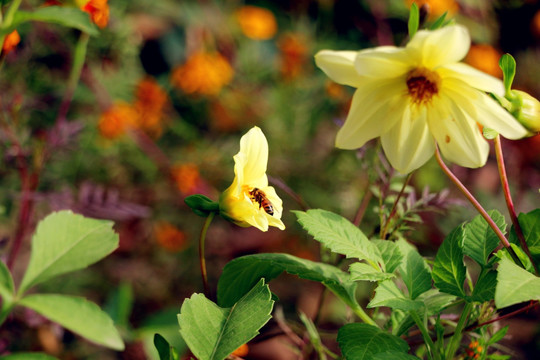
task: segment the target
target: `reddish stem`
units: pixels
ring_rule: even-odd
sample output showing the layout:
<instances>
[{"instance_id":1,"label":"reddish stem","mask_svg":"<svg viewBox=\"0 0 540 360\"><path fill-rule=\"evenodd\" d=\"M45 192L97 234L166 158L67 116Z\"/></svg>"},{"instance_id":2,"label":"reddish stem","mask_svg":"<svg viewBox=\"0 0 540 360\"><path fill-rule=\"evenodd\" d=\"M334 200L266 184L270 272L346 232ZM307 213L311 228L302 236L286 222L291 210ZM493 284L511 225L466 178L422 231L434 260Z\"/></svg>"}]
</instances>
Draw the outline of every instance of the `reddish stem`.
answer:
<instances>
[{"instance_id":1,"label":"reddish stem","mask_svg":"<svg viewBox=\"0 0 540 360\"><path fill-rule=\"evenodd\" d=\"M505 166L503 153L501 140L499 134L494 140L495 149L498 167L498 169L506 203L508 210L514 229L519 240L522 248L529 258L534 267L537 274L540 273L534 262L532 256L528 247L516 214L515 209L511 195L509 185L508 178Z\"/></svg>"}]
</instances>

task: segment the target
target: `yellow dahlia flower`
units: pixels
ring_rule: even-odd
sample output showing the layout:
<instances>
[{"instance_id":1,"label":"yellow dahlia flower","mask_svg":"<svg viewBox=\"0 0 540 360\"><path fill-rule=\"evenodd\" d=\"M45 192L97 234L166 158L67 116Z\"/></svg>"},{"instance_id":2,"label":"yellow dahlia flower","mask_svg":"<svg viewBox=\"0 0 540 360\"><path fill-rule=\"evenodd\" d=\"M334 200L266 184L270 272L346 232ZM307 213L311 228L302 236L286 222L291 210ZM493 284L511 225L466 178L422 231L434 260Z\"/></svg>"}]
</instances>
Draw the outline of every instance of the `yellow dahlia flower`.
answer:
<instances>
[{"instance_id":1,"label":"yellow dahlia flower","mask_svg":"<svg viewBox=\"0 0 540 360\"><path fill-rule=\"evenodd\" d=\"M219 200L220 214L226 218L243 227L255 226L262 231L267 231L269 226L275 226L282 230L286 228L281 220L282 210L282 201L276 193L274 188L268 185L266 172L268 157L268 143L261 129L254 126L250 131L243 136L240 141L240 150L234 157L235 164L234 168L235 176L232 185L224 191Z\"/></svg>"},{"instance_id":2,"label":"yellow dahlia flower","mask_svg":"<svg viewBox=\"0 0 540 360\"><path fill-rule=\"evenodd\" d=\"M334 81L357 88L345 123L336 136L336 146L345 149L357 149L371 139L380 137L385 154L394 168L403 173L408 173L422 166L434 153L436 144L447 159L462 166L473 168L483 166L487 160L489 146L478 127L477 122L498 132L505 137L515 139L525 136L527 132L515 119L485 92L490 92L500 96L504 96L504 86L500 80L459 62L465 57L470 46L470 35L464 26L454 25L432 31L424 30L418 31L405 48L385 46L359 51L320 51L315 57L317 65Z\"/></svg>"}]
</instances>

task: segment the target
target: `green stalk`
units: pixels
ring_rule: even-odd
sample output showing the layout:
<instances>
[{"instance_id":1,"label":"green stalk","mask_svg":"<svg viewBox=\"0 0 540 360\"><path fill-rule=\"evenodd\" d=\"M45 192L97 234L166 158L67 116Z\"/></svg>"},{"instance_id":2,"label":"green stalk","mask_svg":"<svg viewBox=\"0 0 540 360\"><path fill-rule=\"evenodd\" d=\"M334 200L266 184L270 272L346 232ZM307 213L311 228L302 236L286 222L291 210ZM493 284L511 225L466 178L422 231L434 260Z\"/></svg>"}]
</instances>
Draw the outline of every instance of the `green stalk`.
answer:
<instances>
[{"instance_id":1,"label":"green stalk","mask_svg":"<svg viewBox=\"0 0 540 360\"><path fill-rule=\"evenodd\" d=\"M379 327L375 321L370 317L369 316L358 303L354 302L354 304L349 304L349 305L354 313L365 323L379 328Z\"/></svg>"},{"instance_id":2,"label":"green stalk","mask_svg":"<svg viewBox=\"0 0 540 360\"><path fill-rule=\"evenodd\" d=\"M465 327L468 318L471 311L473 307L472 303L466 303L466 304L462 312L454 333L448 346L448 350L446 354L446 359L450 360L454 359L454 356L461 342L462 338L462 333Z\"/></svg>"},{"instance_id":3,"label":"green stalk","mask_svg":"<svg viewBox=\"0 0 540 360\"><path fill-rule=\"evenodd\" d=\"M428 331L419 315L414 310L409 312L412 318L418 327L420 331L428 349L428 356L430 360L440 360L440 354L435 350L435 346Z\"/></svg>"},{"instance_id":4,"label":"green stalk","mask_svg":"<svg viewBox=\"0 0 540 360\"><path fill-rule=\"evenodd\" d=\"M206 264L205 257L205 246L206 234L209 227L215 215L216 214L211 211L206 219L200 234L199 243L199 259L202 278L204 289L204 293L207 298L209 298L209 288L208 284Z\"/></svg>"}]
</instances>

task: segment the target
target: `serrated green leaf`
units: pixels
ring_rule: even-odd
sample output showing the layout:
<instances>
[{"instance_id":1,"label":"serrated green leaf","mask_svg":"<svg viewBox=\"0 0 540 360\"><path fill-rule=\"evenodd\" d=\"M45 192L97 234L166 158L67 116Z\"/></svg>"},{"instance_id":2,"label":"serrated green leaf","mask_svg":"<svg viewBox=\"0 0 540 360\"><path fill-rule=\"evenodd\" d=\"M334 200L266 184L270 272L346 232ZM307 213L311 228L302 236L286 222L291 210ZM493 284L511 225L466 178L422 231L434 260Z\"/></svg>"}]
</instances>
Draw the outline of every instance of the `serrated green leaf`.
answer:
<instances>
[{"instance_id":1,"label":"serrated green leaf","mask_svg":"<svg viewBox=\"0 0 540 360\"><path fill-rule=\"evenodd\" d=\"M463 261L463 252L461 246L464 234L463 226L459 226L452 231L444 240L437 252L433 267L432 274L435 286L443 292L465 298L466 296L464 288L464 283L466 274L466 270Z\"/></svg>"},{"instance_id":2,"label":"serrated green leaf","mask_svg":"<svg viewBox=\"0 0 540 360\"><path fill-rule=\"evenodd\" d=\"M14 287L14 283L10 272L6 265L0 260L0 298L2 298L4 302L6 301L11 302L15 291Z\"/></svg>"},{"instance_id":3,"label":"serrated green leaf","mask_svg":"<svg viewBox=\"0 0 540 360\"><path fill-rule=\"evenodd\" d=\"M32 309L38 313L55 322L67 329L82 336L91 341L104 346L117 350L124 350L124 344L110 317L95 304L81 297L76 297L63 295L45 294L36 294L27 296L19 300L18 304Z\"/></svg>"},{"instance_id":4,"label":"serrated green leaf","mask_svg":"<svg viewBox=\"0 0 540 360\"><path fill-rule=\"evenodd\" d=\"M488 262L488 258L493 251L499 244L499 239L493 230L482 216L478 215L469 223L464 226L463 251L464 254L470 257L483 267L487 266ZM506 229L506 225L504 217L501 213L496 210L492 210L487 212L499 228L504 233Z\"/></svg>"},{"instance_id":5,"label":"serrated green leaf","mask_svg":"<svg viewBox=\"0 0 540 360\"><path fill-rule=\"evenodd\" d=\"M340 215L321 209L311 209L306 212L298 211L293 211L296 215L299 222L307 232L320 242L326 246L332 251L344 255L348 258L357 258L360 260L366 260L378 264L384 263L377 248L355 225Z\"/></svg>"},{"instance_id":6,"label":"serrated green leaf","mask_svg":"<svg viewBox=\"0 0 540 360\"><path fill-rule=\"evenodd\" d=\"M497 272L497 285L495 293L495 303L498 308L503 308L515 304L531 300L540 300L540 278L535 276L517 265L505 257L500 260Z\"/></svg>"},{"instance_id":7,"label":"serrated green leaf","mask_svg":"<svg viewBox=\"0 0 540 360\"><path fill-rule=\"evenodd\" d=\"M408 26L409 38L412 39L418 30L419 26L419 9L416 3L413 2L410 9L410 13L408 22Z\"/></svg>"},{"instance_id":8,"label":"serrated green leaf","mask_svg":"<svg viewBox=\"0 0 540 360\"><path fill-rule=\"evenodd\" d=\"M491 337L487 342L487 346L492 345L503 339L507 332L509 328L508 324L507 326L504 327L500 329L494 334Z\"/></svg>"},{"instance_id":9,"label":"serrated green leaf","mask_svg":"<svg viewBox=\"0 0 540 360\"><path fill-rule=\"evenodd\" d=\"M0 30L0 34L7 34L14 30L22 24L31 21L36 21L50 23L77 29L94 36L98 35L99 31L96 25L91 20L88 13L84 12L77 8L73 7L50 6L48 7L40 7L31 12L19 10L15 13L13 20L10 26Z\"/></svg>"},{"instance_id":10,"label":"serrated green leaf","mask_svg":"<svg viewBox=\"0 0 540 360\"><path fill-rule=\"evenodd\" d=\"M363 281L361 280L370 281L378 281L387 280L395 277L395 275L390 273L385 273L375 269L371 266L367 264L363 263L354 263L349 266L349 271L351 275L351 280L356 281Z\"/></svg>"},{"instance_id":11,"label":"serrated green leaf","mask_svg":"<svg viewBox=\"0 0 540 360\"><path fill-rule=\"evenodd\" d=\"M0 360L58 360L57 358L44 353L34 352L26 352L22 353L15 353L0 357Z\"/></svg>"},{"instance_id":12,"label":"serrated green leaf","mask_svg":"<svg viewBox=\"0 0 540 360\"><path fill-rule=\"evenodd\" d=\"M68 211L63 211L50 214L40 222L32 239L32 249L29 264L18 292L22 293L32 286L42 282L58 275L84 268L102 259L117 248L119 239L117 234L112 230L113 223L109 221L86 218Z\"/></svg>"},{"instance_id":13,"label":"serrated green leaf","mask_svg":"<svg viewBox=\"0 0 540 360\"><path fill-rule=\"evenodd\" d=\"M388 352L379 353L373 356L372 359L375 360L418 360L419 358L415 356L406 353L394 351L386 351Z\"/></svg>"},{"instance_id":14,"label":"serrated green leaf","mask_svg":"<svg viewBox=\"0 0 540 360\"><path fill-rule=\"evenodd\" d=\"M405 296L397 287L392 280L387 280L379 283L375 291L375 295L368 305L367 307L370 308L385 306L395 309L404 310L404 311L417 310L424 306L423 302L407 299Z\"/></svg>"},{"instance_id":15,"label":"serrated green leaf","mask_svg":"<svg viewBox=\"0 0 540 360\"><path fill-rule=\"evenodd\" d=\"M383 261L385 265L385 269L387 273L393 273L398 266L400 265L403 258L403 255L398 246L397 243L387 240L372 240L372 242L378 249Z\"/></svg>"},{"instance_id":16,"label":"serrated green leaf","mask_svg":"<svg viewBox=\"0 0 540 360\"><path fill-rule=\"evenodd\" d=\"M407 342L400 338L390 334L374 326L360 323L352 323L345 325L339 329L337 339L344 358L348 360L368 360L372 359L378 354L382 354L391 351L406 354L409 349Z\"/></svg>"},{"instance_id":17,"label":"serrated green leaf","mask_svg":"<svg viewBox=\"0 0 540 360\"><path fill-rule=\"evenodd\" d=\"M493 300L495 292L497 281L497 273L491 270L484 273L478 280L474 287L473 293L470 298L471 301L481 302L485 302Z\"/></svg>"},{"instance_id":18,"label":"serrated green leaf","mask_svg":"<svg viewBox=\"0 0 540 360\"><path fill-rule=\"evenodd\" d=\"M421 294L431 289L432 287L430 269L424 260L414 247L401 238L396 243L404 257L399 268L400 273L405 284L409 292L410 299L414 300Z\"/></svg>"},{"instance_id":19,"label":"serrated green leaf","mask_svg":"<svg viewBox=\"0 0 540 360\"><path fill-rule=\"evenodd\" d=\"M524 237L527 245L535 263L540 268L540 209L536 209L528 213L521 213L518 217L518 221L523 232ZM520 243L514 228L512 227L509 237L509 241L519 245Z\"/></svg>"},{"instance_id":20,"label":"serrated green leaf","mask_svg":"<svg viewBox=\"0 0 540 360\"><path fill-rule=\"evenodd\" d=\"M503 80L506 92L507 95L510 92L515 75L516 71L516 63L514 58L509 54L504 54L499 61L499 66L503 72L503 76L504 80Z\"/></svg>"},{"instance_id":21,"label":"serrated green leaf","mask_svg":"<svg viewBox=\"0 0 540 360\"><path fill-rule=\"evenodd\" d=\"M223 272L218 282L218 305L226 307L230 307L263 277L268 282L285 271L290 274L296 275L304 279L320 282L348 305L353 307L358 305L355 299L355 293L357 284L350 279L350 275L333 266L327 264L314 262L292 256L288 254L274 253L270 254L257 254L245 256L232 260L224 267Z\"/></svg>"},{"instance_id":22,"label":"serrated green leaf","mask_svg":"<svg viewBox=\"0 0 540 360\"><path fill-rule=\"evenodd\" d=\"M231 308L221 308L201 294L195 294L190 298L184 301L178 319L181 334L195 356L200 360L221 360L225 358L240 346L246 343L257 335L259 331L270 319L273 303L268 285L267 286L262 278L254 287Z\"/></svg>"}]
</instances>

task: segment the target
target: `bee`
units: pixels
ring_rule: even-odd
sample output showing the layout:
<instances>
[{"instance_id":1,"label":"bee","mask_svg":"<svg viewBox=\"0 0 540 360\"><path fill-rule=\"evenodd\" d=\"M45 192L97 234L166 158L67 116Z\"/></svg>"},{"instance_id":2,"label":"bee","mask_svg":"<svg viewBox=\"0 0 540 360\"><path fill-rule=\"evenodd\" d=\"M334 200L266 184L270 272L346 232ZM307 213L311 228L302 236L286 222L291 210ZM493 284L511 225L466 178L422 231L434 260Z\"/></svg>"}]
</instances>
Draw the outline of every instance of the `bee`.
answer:
<instances>
[{"instance_id":1,"label":"bee","mask_svg":"<svg viewBox=\"0 0 540 360\"><path fill-rule=\"evenodd\" d=\"M252 188L254 189L249 192L250 197L253 202L257 202L259 205L259 209L262 207L266 213L272 216L274 213L274 208L272 204L268 199L263 191L257 188Z\"/></svg>"}]
</instances>

